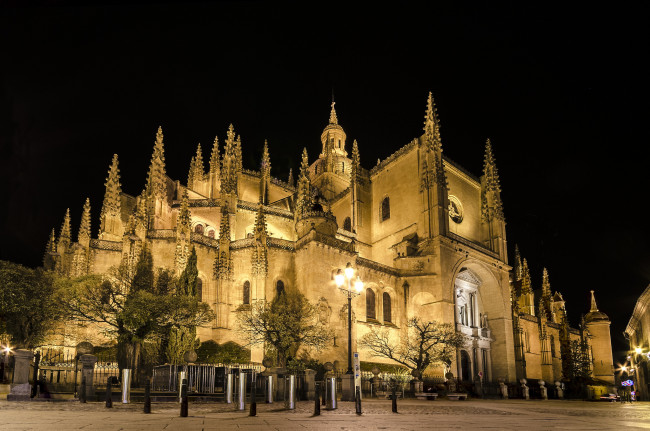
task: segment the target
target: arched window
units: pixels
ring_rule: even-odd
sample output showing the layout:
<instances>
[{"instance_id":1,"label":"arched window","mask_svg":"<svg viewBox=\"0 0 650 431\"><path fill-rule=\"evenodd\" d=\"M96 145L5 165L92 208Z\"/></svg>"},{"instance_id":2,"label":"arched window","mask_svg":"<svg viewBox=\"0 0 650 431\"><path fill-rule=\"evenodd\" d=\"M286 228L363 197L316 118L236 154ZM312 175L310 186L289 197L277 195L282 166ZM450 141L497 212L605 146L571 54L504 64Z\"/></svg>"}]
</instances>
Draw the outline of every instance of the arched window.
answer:
<instances>
[{"instance_id":1,"label":"arched window","mask_svg":"<svg viewBox=\"0 0 650 431\"><path fill-rule=\"evenodd\" d=\"M386 292L384 292L382 302L383 300L383 318L385 322L392 322L391 313L391 299L390 295Z\"/></svg>"},{"instance_id":2,"label":"arched window","mask_svg":"<svg viewBox=\"0 0 650 431\"><path fill-rule=\"evenodd\" d=\"M375 295L375 294L372 289L368 288L366 291L366 315L367 319L376 319Z\"/></svg>"},{"instance_id":3,"label":"arched window","mask_svg":"<svg viewBox=\"0 0 650 431\"><path fill-rule=\"evenodd\" d=\"M195 227L195 233L202 234L204 233L204 226L200 224L197 224Z\"/></svg>"},{"instance_id":4,"label":"arched window","mask_svg":"<svg viewBox=\"0 0 650 431\"><path fill-rule=\"evenodd\" d=\"M352 231L351 224L351 219L350 217L346 217L343 224L343 229L350 232Z\"/></svg>"},{"instance_id":5,"label":"arched window","mask_svg":"<svg viewBox=\"0 0 650 431\"><path fill-rule=\"evenodd\" d=\"M250 304L250 283L249 281L245 281L243 287L243 304Z\"/></svg>"},{"instance_id":6,"label":"arched window","mask_svg":"<svg viewBox=\"0 0 650 431\"><path fill-rule=\"evenodd\" d=\"M208 231L208 237L211 238L215 238L215 231L211 229L211 230Z\"/></svg>"},{"instance_id":7,"label":"arched window","mask_svg":"<svg viewBox=\"0 0 650 431\"><path fill-rule=\"evenodd\" d=\"M390 204L389 197L385 197L382 201L381 206L381 221L384 221L390 218Z\"/></svg>"},{"instance_id":8,"label":"arched window","mask_svg":"<svg viewBox=\"0 0 650 431\"><path fill-rule=\"evenodd\" d=\"M554 357L556 356L555 340L553 335L551 335L550 338L550 342L551 356Z\"/></svg>"},{"instance_id":9,"label":"arched window","mask_svg":"<svg viewBox=\"0 0 650 431\"><path fill-rule=\"evenodd\" d=\"M200 301L202 301L202 282L201 278L198 278L197 280L196 293L196 298Z\"/></svg>"},{"instance_id":10,"label":"arched window","mask_svg":"<svg viewBox=\"0 0 650 431\"><path fill-rule=\"evenodd\" d=\"M276 284L276 291L278 296L283 294L285 293L285 289L284 284L281 280L278 280Z\"/></svg>"}]
</instances>

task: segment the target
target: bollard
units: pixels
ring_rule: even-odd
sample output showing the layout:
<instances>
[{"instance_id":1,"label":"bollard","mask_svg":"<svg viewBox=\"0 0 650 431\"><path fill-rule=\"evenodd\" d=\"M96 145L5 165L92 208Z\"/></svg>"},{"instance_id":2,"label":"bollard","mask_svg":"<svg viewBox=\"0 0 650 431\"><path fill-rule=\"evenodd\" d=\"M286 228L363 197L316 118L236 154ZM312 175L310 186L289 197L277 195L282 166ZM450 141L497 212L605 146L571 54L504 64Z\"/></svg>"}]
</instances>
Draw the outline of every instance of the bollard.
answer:
<instances>
[{"instance_id":1,"label":"bollard","mask_svg":"<svg viewBox=\"0 0 650 431\"><path fill-rule=\"evenodd\" d=\"M180 394L181 392L181 402L180 417L187 417L188 415L188 397L187 390L188 392L187 385L187 379L183 379L182 381Z\"/></svg>"},{"instance_id":2,"label":"bollard","mask_svg":"<svg viewBox=\"0 0 650 431\"><path fill-rule=\"evenodd\" d=\"M327 394L326 379L319 383L321 383L321 399L322 397L321 404L322 406L326 406L326 401L327 397L326 392Z\"/></svg>"},{"instance_id":3,"label":"bollard","mask_svg":"<svg viewBox=\"0 0 650 431\"><path fill-rule=\"evenodd\" d=\"M269 404L273 403L273 377L274 376L271 375L267 376L267 387L266 385L267 390L266 394L266 398L265 403Z\"/></svg>"},{"instance_id":4,"label":"bollard","mask_svg":"<svg viewBox=\"0 0 650 431\"><path fill-rule=\"evenodd\" d=\"M288 376L288 396L285 401L285 408L287 409L294 410L295 408L296 388L296 384L295 375L292 374Z\"/></svg>"},{"instance_id":5,"label":"bollard","mask_svg":"<svg viewBox=\"0 0 650 431\"><path fill-rule=\"evenodd\" d=\"M361 416L362 412L361 401L361 396L360 387L356 385L355 396L355 400L356 414Z\"/></svg>"},{"instance_id":6,"label":"bollard","mask_svg":"<svg viewBox=\"0 0 650 431\"><path fill-rule=\"evenodd\" d=\"M80 403L85 403L87 402L86 397L86 380L85 376L82 376L81 382L81 386L80 390L79 399Z\"/></svg>"},{"instance_id":7,"label":"bollard","mask_svg":"<svg viewBox=\"0 0 650 431\"><path fill-rule=\"evenodd\" d=\"M105 397L106 408L111 408L113 407L112 400L112 386L113 384L117 384L117 378L114 376L110 376L107 380L106 399Z\"/></svg>"},{"instance_id":8,"label":"bollard","mask_svg":"<svg viewBox=\"0 0 650 431\"><path fill-rule=\"evenodd\" d=\"M132 369L122 369L122 403L130 403L130 399L131 373Z\"/></svg>"},{"instance_id":9,"label":"bollard","mask_svg":"<svg viewBox=\"0 0 650 431\"><path fill-rule=\"evenodd\" d=\"M321 382L316 382L315 385L315 395L314 399L315 399L313 416L319 416L320 414L320 390Z\"/></svg>"},{"instance_id":10,"label":"bollard","mask_svg":"<svg viewBox=\"0 0 650 431\"><path fill-rule=\"evenodd\" d=\"M252 372L251 391L251 402L250 407L249 416L256 416L256 376L255 371Z\"/></svg>"},{"instance_id":11,"label":"bollard","mask_svg":"<svg viewBox=\"0 0 650 431\"><path fill-rule=\"evenodd\" d=\"M148 378L145 384L144 401L144 413L146 414L150 414L151 412L151 399L150 395L151 385L151 380L149 379Z\"/></svg>"},{"instance_id":12,"label":"bollard","mask_svg":"<svg viewBox=\"0 0 650 431\"><path fill-rule=\"evenodd\" d=\"M226 395L225 399L227 404L232 404L233 402L233 379L234 375L232 373L228 373L226 376Z\"/></svg>"},{"instance_id":13,"label":"bollard","mask_svg":"<svg viewBox=\"0 0 650 431\"><path fill-rule=\"evenodd\" d=\"M326 386L327 393L327 397L326 406L327 410L332 410L337 409L336 388L336 377L327 378L327 388Z\"/></svg>"},{"instance_id":14,"label":"bollard","mask_svg":"<svg viewBox=\"0 0 650 431\"><path fill-rule=\"evenodd\" d=\"M182 389L182 383L186 378L187 380L187 372L185 371L180 371L178 374L178 403L182 402L182 393L181 395Z\"/></svg>"},{"instance_id":15,"label":"bollard","mask_svg":"<svg viewBox=\"0 0 650 431\"><path fill-rule=\"evenodd\" d=\"M397 402L396 387L396 383L393 379L392 392L392 397L391 395L392 400L392 412L394 413L398 413L397 408Z\"/></svg>"},{"instance_id":16,"label":"bollard","mask_svg":"<svg viewBox=\"0 0 650 431\"><path fill-rule=\"evenodd\" d=\"M246 374L242 371L239 372L238 391L238 395L237 410L241 411L245 411L245 406L246 384Z\"/></svg>"}]
</instances>

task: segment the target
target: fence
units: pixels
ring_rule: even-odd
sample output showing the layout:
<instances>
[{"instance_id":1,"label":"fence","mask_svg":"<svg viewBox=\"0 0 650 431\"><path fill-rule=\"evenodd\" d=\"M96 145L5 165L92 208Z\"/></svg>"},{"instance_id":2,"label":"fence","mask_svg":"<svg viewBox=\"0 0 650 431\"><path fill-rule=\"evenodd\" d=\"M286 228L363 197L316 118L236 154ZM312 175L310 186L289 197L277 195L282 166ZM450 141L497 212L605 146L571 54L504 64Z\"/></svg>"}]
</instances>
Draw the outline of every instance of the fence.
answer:
<instances>
[{"instance_id":1,"label":"fence","mask_svg":"<svg viewBox=\"0 0 650 431\"><path fill-rule=\"evenodd\" d=\"M166 364L154 367L153 371L152 386L152 390L156 391L171 392L177 392L179 387L179 374L182 370L187 372L188 386L188 391L192 393L203 394L223 394L225 390L225 386L226 374L233 373L239 373L240 369L250 376L253 371L260 374L262 367L258 364L239 364L235 365L217 364L198 364L185 366L181 365ZM261 389L261 384L260 379L256 379L258 388ZM248 377L250 383L251 377ZM261 390L257 393L262 393Z\"/></svg>"}]
</instances>

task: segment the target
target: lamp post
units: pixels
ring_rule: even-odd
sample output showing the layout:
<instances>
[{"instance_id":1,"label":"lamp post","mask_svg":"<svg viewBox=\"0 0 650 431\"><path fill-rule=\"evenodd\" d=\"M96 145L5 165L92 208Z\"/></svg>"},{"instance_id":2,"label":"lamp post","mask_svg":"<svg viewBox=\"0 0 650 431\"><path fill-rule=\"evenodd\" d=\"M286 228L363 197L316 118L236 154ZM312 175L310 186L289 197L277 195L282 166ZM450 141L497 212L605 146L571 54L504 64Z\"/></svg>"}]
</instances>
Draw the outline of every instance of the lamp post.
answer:
<instances>
[{"instance_id":1,"label":"lamp post","mask_svg":"<svg viewBox=\"0 0 650 431\"><path fill-rule=\"evenodd\" d=\"M358 275L353 284L354 272L355 272L350 263L348 262L344 271L339 268L334 278L337 286L347 297L348 301L348 369L346 374L353 374L352 361L352 333L351 326L352 322L351 303L352 298L358 296L363 289L363 283Z\"/></svg>"}]
</instances>

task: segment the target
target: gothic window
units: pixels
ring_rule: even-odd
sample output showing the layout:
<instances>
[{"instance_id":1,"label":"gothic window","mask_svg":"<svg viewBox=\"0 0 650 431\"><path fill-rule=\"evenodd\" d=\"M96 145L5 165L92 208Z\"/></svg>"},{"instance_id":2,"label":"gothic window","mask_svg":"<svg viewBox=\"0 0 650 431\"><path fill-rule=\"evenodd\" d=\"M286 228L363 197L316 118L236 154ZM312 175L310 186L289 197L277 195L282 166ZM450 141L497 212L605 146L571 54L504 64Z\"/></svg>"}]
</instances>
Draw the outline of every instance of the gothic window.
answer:
<instances>
[{"instance_id":1,"label":"gothic window","mask_svg":"<svg viewBox=\"0 0 650 431\"><path fill-rule=\"evenodd\" d=\"M525 331L524 336L524 343L526 352L530 352L530 343L529 332L527 331Z\"/></svg>"},{"instance_id":2,"label":"gothic window","mask_svg":"<svg viewBox=\"0 0 650 431\"><path fill-rule=\"evenodd\" d=\"M345 171L345 164L346 163L342 162L342 168L341 172L344 173Z\"/></svg>"},{"instance_id":3,"label":"gothic window","mask_svg":"<svg viewBox=\"0 0 650 431\"><path fill-rule=\"evenodd\" d=\"M197 280L196 293L196 298L200 301L202 301L203 297L202 296L202 283L203 285L201 278L198 278Z\"/></svg>"},{"instance_id":4,"label":"gothic window","mask_svg":"<svg viewBox=\"0 0 650 431\"><path fill-rule=\"evenodd\" d=\"M391 299L390 295L386 292L385 293L384 291L382 301L383 299L383 318L385 322L392 322L391 313Z\"/></svg>"},{"instance_id":5,"label":"gothic window","mask_svg":"<svg viewBox=\"0 0 650 431\"><path fill-rule=\"evenodd\" d=\"M195 227L195 233L202 234L204 233L204 226L200 224L197 224Z\"/></svg>"},{"instance_id":6,"label":"gothic window","mask_svg":"<svg viewBox=\"0 0 650 431\"><path fill-rule=\"evenodd\" d=\"M553 335L550 336L550 341L551 357L556 357L556 351L555 344L555 340Z\"/></svg>"},{"instance_id":7,"label":"gothic window","mask_svg":"<svg viewBox=\"0 0 650 431\"><path fill-rule=\"evenodd\" d=\"M250 304L250 283L249 281L245 281L243 287L243 304Z\"/></svg>"},{"instance_id":8,"label":"gothic window","mask_svg":"<svg viewBox=\"0 0 650 431\"><path fill-rule=\"evenodd\" d=\"M389 197L385 197L382 201L381 206L381 221L384 221L390 218L390 206Z\"/></svg>"},{"instance_id":9,"label":"gothic window","mask_svg":"<svg viewBox=\"0 0 650 431\"><path fill-rule=\"evenodd\" d=\"M281 280L278 280L276 284L276 291L278 296L283 294L285 293L285 289L284 284Z\"/></svg>"},{"instance_id":10,"label":"gothic window","mask_svg":"<svg viewBox=\"0 0 650 431\"><path fill-rule=\"evenodd\" d=\"M376 319L375 293L372 289L368 288L367 290L366 288L366 315L367 319Z\"/></svg>"},{"instance_id":11,"label":"gothic window","mask_svg":"<svg viewBox=\"0 0 650 431\"><path fill-rule=\"evenodd\" d=\"M211 229L211 230L208 231L208 237L211 238L215 238L215 231Z\"/></svg>"},{"instance_id":12,"label":"gothic window","mask_svg":"<svg viewBox=\"0 0 650 431\"><path fill-rule=\"evenodd\" d=\"M350 217L346 217L343 224L343 230L351 232L352 230L351 225L351 221Z\"/></svg>"}]
</instances>

